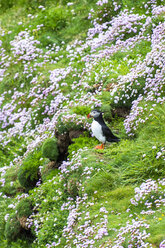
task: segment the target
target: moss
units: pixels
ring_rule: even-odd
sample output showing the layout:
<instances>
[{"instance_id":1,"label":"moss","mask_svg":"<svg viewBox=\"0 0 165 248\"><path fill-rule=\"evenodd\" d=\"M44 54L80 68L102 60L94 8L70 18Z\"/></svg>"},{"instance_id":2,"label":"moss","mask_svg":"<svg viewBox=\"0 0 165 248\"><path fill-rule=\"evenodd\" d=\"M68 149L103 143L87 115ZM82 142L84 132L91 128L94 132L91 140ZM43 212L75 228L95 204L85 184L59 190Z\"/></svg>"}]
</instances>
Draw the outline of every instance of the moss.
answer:
<instances>
[{"instance_id":1,"label":"moss","mask_svg":"<svg viewBox=\"0 0 165 248\"><path fill-rule=\"evenodd\" d=\"M32 205L31 201L27 198L23 199L18 203L18 204L16 208L18 218L24 217L22 216L29 217L32 213Z\"/></svg>"},{"instance_id":2,"label":"moss","mask_svg":"<svg viewBox=\"0 0 165 248\"><path fill-rule=\"evenodd\" d=\"M35 151L30 153L24 160L18 172L18 179L21 185L22 186L28 190L32 188L36 185L36 183L39 179L39 167L42 166L43 160L41 160L42 156L42 152L39 150L35 150Z\"/></svg>"},{"instance_id":3,"label":"moss","mask_svg":"<svg viewBox=\"0 0 165 248\"><path fill-rule=\"evenodd\" d=\"M21 230L21 226L17 218L16 214L14 214L10 216L7 221L5 227L5 233L4 231L6 239L10 242L16 239L19 235Z\"/></svg>"},{"instance_id":4,"label":"moss","mask_svg":"<svg viewBox=\"0 0 165 248\"><path fill-rule=\"evenodd\" d=\"M36 184L39 178L38 173L39 172L38 167L35 172L34 170L34 168L33 167L33 172L31 170L31 168L25 169L26 168L21 168L19 171L18 178L21 185L28 190L34 187L35 187ZM36 173L34 174L32 173L34 172Z\"/></svg>"},{"instance_id":5,"label":"moss","mask_svg":"<svg viewBox=\"0 0 165 248\"><path fill-rule=\"evenodd\" d=\"M59 153L57 143L57 139L53 138L48 138L48 140L47 138L43 144L42 149L42 153L45 158L49 158L52 161L56 161L58 159Z\"/></svg>"}]
</instances>

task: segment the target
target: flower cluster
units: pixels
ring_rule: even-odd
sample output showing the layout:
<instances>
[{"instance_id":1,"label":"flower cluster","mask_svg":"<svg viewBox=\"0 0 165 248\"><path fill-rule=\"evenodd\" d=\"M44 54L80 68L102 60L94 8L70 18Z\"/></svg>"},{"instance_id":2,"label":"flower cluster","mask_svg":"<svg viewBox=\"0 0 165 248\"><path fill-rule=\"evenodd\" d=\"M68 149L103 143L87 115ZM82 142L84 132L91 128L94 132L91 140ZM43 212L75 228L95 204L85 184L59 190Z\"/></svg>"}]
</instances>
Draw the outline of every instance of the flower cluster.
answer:
<instances>
[{"instance_id":1,"label":"flower cluster","mask_svg":"<svg viewBox=\"0 0 165 248\"><path fill-rule=\"evenodd\" d=\"M145 242L146 240L150 235L150 233L147 233L146 230L142 230L145 228L146 229L150 228L148 227L150 226L142 221L132 220L132 223L128 222L127 221L127 225L125 227L121 227L118 234L116 238L115 245L111 247L116 248L124 247L122 245L126 244L127 241L128 243L128 247L132 248L135 247L145 247L143 248L153 247L147 242ZM128 242L127 240L128 238Z\"/></svg>"},{"instance_id":2,"label":"flower cluster","mask_svg":"<svg viewBox=\"0 0 165 248\"><path fill-rule=\"evenodd\" d=\"M96 48L100 47L107 44L107 45L111 44L111 42L116 40L117 42L116 46L120 45L126 34L137 33L139 28L143 25L142 24L141 20L145 19L145 16L141 16L137 14L132 14L127 11L123 11L125 12L121 12L118 16L113 18L112 21L108 22L109 23L104 23L101 25L96 22L93 28L91 28L88 32L88 40L86 45L90 46L92 51L94 52ZM97 33L98 37L95 37ZM111 47L108 48L111 50Z\"/></svg>"},{"instance_id":3,"label":"flower cluster","mask_svg":"<svg viewBox=\"0 0 165 248\"><path fill-rule=\"evenodd\" d=\"M66 224L63 228L62 233L62 237L65 238L65 243L64 247L71 247L72 244L77 247L84 247L88 248L91 247L95 247L95 244L104 237L108 235L108 230L107 226L108 222L108 212L105 207L100 207L98 214L96 214L94 218L90 213L90 208L94 206L94 202L90 201L88 196L82 188L82 192L81 196L77 196L76 199L69 197L62 203L62 205L60 201L63 196L64 192L61 192L59 188L55 190L56 192L56 196L49 200L51 204L54 203L60 203L61 205L61 213L64 214L67 212ZM82 170L81 156L82 150L79 150L77 154L73 155L73 159L70 161L63 161L61 168L60 181L62 184L66 180L68 176L73 175L71 174L78 171L81 169L83 174L81 175L90 176L90 168L86 167ZM39 236L43 228L44 228L45 218L49 218L49 213L45 211L46 215L41 212L36 214L34 213L28 218L28 227L34 229L36 236ZM48 200L44 199L41 205L40 200L45 191L43 183L37 190L37 196L39 193L40 198L35 197L35 190L32 197L36 199L36 204L34 208L35 213L38 208L38 210L45 205L47 211L47 207ZM59 235L56 235L53 241L45 245L49 248L56 247L61 247L61 239ZM54 187L57 188L58 186L55 178L49 181L50 184L55 184ZM58 222L59 214L53 221L53 226L56 226ZM81 221L81 225L76 226L78 221ZM81 185L81 176L79 179L79 185ZM89 211L83 211L84 207L89 210ZM66 187L65 183L63 186Z\"/></svg>"},{"instance_id":4,"label":"flower cluster","mask_svg":"<svg viewBox=\"0 0 165 248\"><path fill-rule=\"evenodd\" d=\"M50 71L50 80L52 84L53 82L53 85L56 84L56 89L60 88L59 87L58 82L61 81L63 80L61 79L65 79L68 74L72 71L72 68L70 67L66 68L64 68L56 69L52 71Z\"/></svg>"},{"instance_id":5,"label":"flower cluster","mask_svg":"<svg viewBox=\"0 0 165 248\"><path fill-rule=\"evenodd\" d=\"M164 91L165 80L164 79L164 69L163 65L165 58L165 47L163 43L161 33L164 32L165 28L164 24L160 24L153 32L152 39L152 50L147 55L144 61L139 63L136 68L133 69L130 74L127 74L127 76L121 78L122 91L126 93L121 97L127 99L131 97L127 92L131 91L135 94L136 100L134 100L131 108L131 112L125 121L125 125L126 131L129 135L133 135L135 130L136 130L140 123L143 123L151 117L153 109L159 104L163 104L165 100ZM136 86L140 85L139 78L144 78L143 82L142 80L141 91L143 91L143 95L136 93L135 84ZM153 103L152 107L149 112L147 110L148 116L145 114L147 107L150 103ZM141 102L145 100L145 108L140 106Z\"/></svg>"},{"instance_id":6,"label":"flower cluster","mask_svg":"<svg viewBox=\"0 0 165 248\"><path fill-rule=\"evenodd\" d=\"M23 31L19 33L18 36L16 36L14 40L10 42L11 46L12 46L11 50L14 56L15 57L19 56L18 61L28 61L33 60L43 51L35 46L40 44L40 42L36 40L35 41L33 36L31 37L27 31Z\"/></svg>"},{"instance_id":7,"label":"flower cluster","mask_svg":"<svg viewBox=\"0 0 165 248\"><path fill-rule=\"evenodd\" d=\"M163 240L160 244L159 248L164 248L165 246L165 240Z\"/></svg>"},{"instance_id":8,"label":"flower cluster","mask_svg":"<svg viewBox=\"0 0 165 248\"><path fill-rule=\"evenodd\" d=\"M108 3L108 0L100 0L95 4L102 6L104 4Z\"/></svg>"},{"instance_id":9,"label":"flower cluster","mask_svg":"<svg viewBox=\"0 0 165 248\"><path fill-rule=\"evenodd\" d=\"M88 208L88 206L91 206L95 204L87 201L88 197L85 193L81 198L77 197L76 201L73 206L73 203L69 205L69 213L67 225L64 229L63 231L63 235L66 239L66 242L70 242L69 243L74 245L77 247L82 247L87 248L89 247L94 248L96 243L105 236L109 235L108 234L107 223L108 223L107 216L107 212L105 208L100 208L99 214L97 214L94 218L90 216L89 212L84 213L84 211L80 211L80 208ZM75 229L75 228L77 224L77 221L81 221L82 224L77 227L79 228ZM97 223L95 225L94 220L97 219ZM63 247L68 247L68 245L67 245Z\"/></svg>"},{"instance_id":10,"label":"flower cluster","mask_svg":"<svg viewBox=\"0 0 165 248\"><path fill-rule=\"evenodd\" d=\"M164 200L165 193L164 191L165 179L160 180L159 179L157 183L155 180L148 179L150 180L148 180L140 185L140 187L135 188L135 194L134 198L131 199L131 204L135 206L142 205L143 205L143 209L141 212L141 214L148 214L146 215L154 214L156 210L161 210L161 206L165 206L165 198Z\"/></svg>"},{"instance_id":11,"label":"flower cluster","mask_svg":"<svg viewBox=\"0 0 165 248\"><path fill-rule=\"evenodd\" d=\"M154 8L153 7L152 14L156 17L162 14L162 16L165 12L165 6L158 6Z\"/></svg>"}]
</instances>

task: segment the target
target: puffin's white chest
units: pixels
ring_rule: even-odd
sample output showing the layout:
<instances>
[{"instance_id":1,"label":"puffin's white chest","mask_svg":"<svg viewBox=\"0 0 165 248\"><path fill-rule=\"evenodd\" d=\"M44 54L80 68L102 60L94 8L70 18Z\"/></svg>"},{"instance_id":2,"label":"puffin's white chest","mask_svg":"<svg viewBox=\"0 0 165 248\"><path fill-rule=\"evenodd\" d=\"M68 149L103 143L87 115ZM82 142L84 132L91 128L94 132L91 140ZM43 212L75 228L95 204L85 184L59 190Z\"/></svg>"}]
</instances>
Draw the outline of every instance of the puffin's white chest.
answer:
<instances>
[{"instance_id":1,"label":"puffin's white chest","mask_svg":"<svg viewBox=\"0 0 165 248\"><path fill-rule=\"evenodd\" d=\"M105 140L105 136L103 136L102 127L101 126L97 121L93 120L91 127L93 135L97 138L100 142L105 143L106 139Z\"/></svg>"}]
</instances>

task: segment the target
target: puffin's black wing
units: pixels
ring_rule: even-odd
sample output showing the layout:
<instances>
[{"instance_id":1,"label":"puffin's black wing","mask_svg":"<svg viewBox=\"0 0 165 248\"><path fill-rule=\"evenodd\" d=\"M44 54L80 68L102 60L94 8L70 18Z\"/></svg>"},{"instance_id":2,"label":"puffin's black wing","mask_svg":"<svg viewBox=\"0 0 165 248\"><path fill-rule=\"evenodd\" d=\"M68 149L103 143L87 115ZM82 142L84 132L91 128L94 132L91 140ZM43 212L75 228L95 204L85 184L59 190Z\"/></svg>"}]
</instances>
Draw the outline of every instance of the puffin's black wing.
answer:
<instances>
[{"instance_id":1,"label":"puffin's black wing","mask_svg":"<svg viewBox=\"0 0 165 248\"><path fill-rule=\"evenodd\" d=\"M106 125L105 123L103 126L102 124L102 128L103 134L106 138L106 141L111 142L116 142L120 141L120 139L114 135L111 131Z\"/></svg>"}]
</instances>

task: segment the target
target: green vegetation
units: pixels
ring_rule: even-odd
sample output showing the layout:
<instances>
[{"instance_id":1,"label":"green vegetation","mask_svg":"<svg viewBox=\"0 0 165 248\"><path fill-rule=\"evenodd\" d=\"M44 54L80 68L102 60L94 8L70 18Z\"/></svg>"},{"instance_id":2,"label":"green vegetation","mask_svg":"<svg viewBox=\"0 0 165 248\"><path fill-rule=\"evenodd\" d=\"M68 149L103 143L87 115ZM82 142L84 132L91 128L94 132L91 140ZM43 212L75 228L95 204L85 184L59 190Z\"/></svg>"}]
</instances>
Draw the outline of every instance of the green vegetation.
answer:
<instances>
[{"instance_id":1,"label":"green vegetation","mask_svg":"<svg viewBox=\"0 0 165 248\"><path fill-rule=\"evenodd\" d=\"M91 0L75 1L31 0L0 0L0 143L0 247L7 248L54 248L92 248L165 247L165 207L164 203L165 181L165 75L164 71L165 53L165 8L162 0L147 1L119 0L113 1ZM106 143L104 150L96 150L95 146L100 143L91 134L91 120L86 117L94 107L101 110L107 125L121 140L117 143Z\"/></svg>"},{"instance_id":2,"label":"green vegetation","mask_svg":"<svg viewBox=\"0 0 165 248\"><path fill-rule=\"evenodd\" d=\"M55 162L58 158L59 153L58 151L57 140L54 138L48 138L50 139L46 139L43 144L42 147L42 153L44 157L48 158L52 161L54 160Z\"/></svg>"},{"instance_id":3,"label":"green vegetation","mask_svg":"<svg viewBox=\"0 0 165 248\"><path fill-rule=\"evenodd\" d=\"M14 215L16 214L12 215L8 218L5 228L5 236L8 241L12 241L16 239L20 234L21 227L16 215Z\"/></svg>"},{"instance_id":4,"label":"green vegetation","mask_svg":"<svg viewBox=\"0 0 165 248\"><path fill-rule=\"evenodd\" d=\"M24 199L22 199L18 204L16 208L18 218L24 217L22 216L29 217L32 213L32 205L30 200L26 198Z\"/></svg>"},{"instance_id":5,"label":"green vegetation","mask_svg":"<svg viewBox=\"0 0 165 248\"><path fill-rule=\"evenodd\" d=\"M18 178L19 182L23 188L24 187L27 191L28 190L34 187L39 179L39 167L43 165L44 160L42 160L42 155L41 151L38 151L38 148L36 151L29 153L27 157L24 159L22 164L19 169L18 174Z\"/></svg>"}]
</instances>

